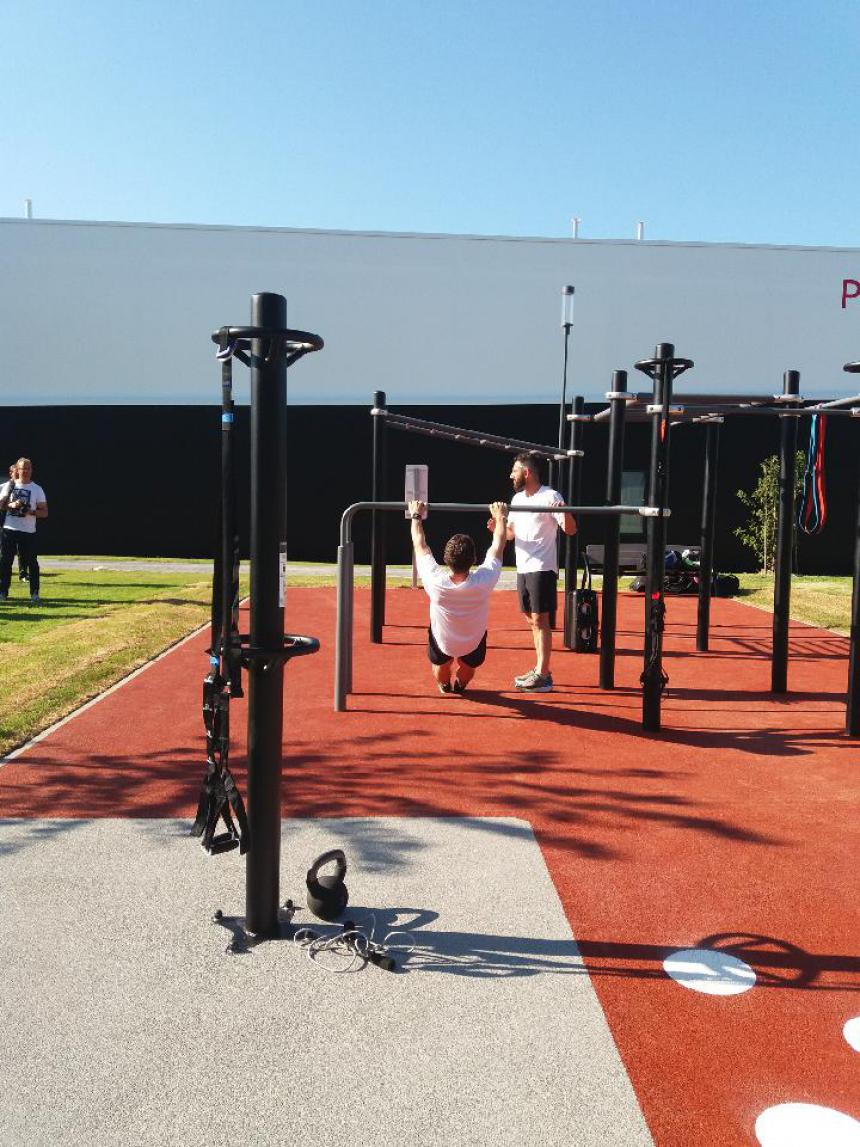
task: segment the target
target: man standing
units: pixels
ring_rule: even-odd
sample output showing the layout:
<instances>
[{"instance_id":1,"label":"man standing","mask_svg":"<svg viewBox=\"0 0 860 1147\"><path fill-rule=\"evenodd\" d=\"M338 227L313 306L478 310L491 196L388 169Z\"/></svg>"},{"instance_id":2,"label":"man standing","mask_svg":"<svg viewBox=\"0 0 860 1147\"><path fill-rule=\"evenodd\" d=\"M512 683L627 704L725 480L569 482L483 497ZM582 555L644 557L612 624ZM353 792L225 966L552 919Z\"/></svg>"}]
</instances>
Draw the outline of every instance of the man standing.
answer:
<instances>
[{"instance_id":1,"label":"man standing","mask_svg":"<svg viewBox=\"0 0 860 1147\"><path fill-rule=\"evenodd\" d=\"M575 534L577 529L576 519L569 513L559 514L519 511L508 520L507 537L515 543L518 594L522 611L527 617L531 627L536 656L536 666L514 680L515 688L527 692L551 692L553 687L550 665L557 599L558 561L557 533L560 526L568 536ZM516 456L510 476L515 492L510 506L559 506L565 503L556 490L542 484L540 470L541 460L533 454L521 453Z\"/></svg>"},{"instance_id":2,"label":"man standing","mask_svg":"<svg viewBox=\"0 0 860 1147\"><path fill-rule=\"evenodd\" d=\"M416 556L416 566L430 600L430 624L428 632L428 657L440 692L461 694L486 656L487 624L490 594L499 580L506 538L507 505L494 502L489 508L494 524L493 540L481 565L472 571L476 558L473 538L464 534L454 534L446 544L443 557L444 567L437 564L425 538L422 522L425 503L411 500L408 505L412 539ZM452 681L452 666L456 659L456 672Z\"/></svg>"},{"instance_id":3,"label":"man standing","mask_svg":"<svg viewBox=\"0 0 860 1147\"><path fill-rule=\"evenodd\" d=\"M17 550L20 562L28 570L31 600L33 604L39 604L40 573L36 545L36 520L48 517L47 501L43 488L32 480L32 464L30 459L21 457L16 464L15 477L0 487L0 511L5 510L6 516L0 536L0 602L8 598L13 560Z\"/></svg>"}]
</instances>

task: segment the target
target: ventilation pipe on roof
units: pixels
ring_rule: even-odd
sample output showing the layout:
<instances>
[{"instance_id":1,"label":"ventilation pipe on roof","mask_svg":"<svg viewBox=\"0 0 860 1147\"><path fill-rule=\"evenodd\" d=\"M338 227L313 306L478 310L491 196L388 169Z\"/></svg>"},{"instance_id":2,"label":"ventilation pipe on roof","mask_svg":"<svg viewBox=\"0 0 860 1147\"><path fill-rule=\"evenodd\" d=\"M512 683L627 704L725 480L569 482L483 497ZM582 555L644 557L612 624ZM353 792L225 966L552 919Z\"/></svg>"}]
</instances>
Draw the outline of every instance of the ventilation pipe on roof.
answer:
<instances>
[{"instance_id":1,"label":"ventilation pipe on roof","mask_svg":"<svg viewBox=\"0 0 860 1147\"><path fill-rule=\"evenodd\" d=\"M25 219L33 219L32 206L32 198L25 198L24 202L25 206Z\"/></svg>"},{"instance_id":2,"label":"ventilation pipe on roof","mask_svg":"<svg viewBox=\"0 0 860 1147\"><path fill-rule=\"evenodd\" d=\"M636 237L637 241L644 239L645 222L641 220L637 222L637 228Z\"/></svg>"},{"instance_id":3,"label":"ventilation pipe on roof","mask_svg":"<svg viewBox=\"0 0 860 1147\"><path fill-rule=\"evenodd\" d=\"M570 223L571 221L572 238L577 239L579 236L579 226L582 221L580 217L571 217Z\"/></svg>"}]
</instances>

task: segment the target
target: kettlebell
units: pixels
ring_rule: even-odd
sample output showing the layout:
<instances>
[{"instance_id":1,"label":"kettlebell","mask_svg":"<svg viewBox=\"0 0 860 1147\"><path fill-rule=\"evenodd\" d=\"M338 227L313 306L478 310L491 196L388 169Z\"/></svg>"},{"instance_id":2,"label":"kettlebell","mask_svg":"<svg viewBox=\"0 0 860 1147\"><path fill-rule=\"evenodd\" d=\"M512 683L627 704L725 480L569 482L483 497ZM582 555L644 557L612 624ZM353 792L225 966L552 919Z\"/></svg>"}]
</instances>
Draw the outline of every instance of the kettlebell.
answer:
<instances>
[{"instance_id":1,"label":"kettlebell","mask_svg":"<svg viewBox=\"0 0 860 1147\"><path fill-rule=\"evenodd\" d=\"M333 849L322 854L313 863L307 874L307 906L313 914L324 921L333 921L342 913L348 902L348 891L344 881L347 868L345 854L341 849ZM334 875L318 876L319 870L331 861L337 865Z\"/></svg>"}]
</instances>

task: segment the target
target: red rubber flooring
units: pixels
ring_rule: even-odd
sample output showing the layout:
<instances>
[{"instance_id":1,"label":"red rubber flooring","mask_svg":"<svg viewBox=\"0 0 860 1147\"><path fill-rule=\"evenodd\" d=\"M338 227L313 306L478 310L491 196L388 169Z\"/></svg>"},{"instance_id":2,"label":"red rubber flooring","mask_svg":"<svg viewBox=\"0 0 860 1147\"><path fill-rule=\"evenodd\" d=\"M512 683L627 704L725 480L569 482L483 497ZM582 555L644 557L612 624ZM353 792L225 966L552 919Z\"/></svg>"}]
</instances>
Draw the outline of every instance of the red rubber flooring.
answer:
<instances>
[{"instance_id":1,"label":"red rubber flooring","mask_svg":"<svg viewBox=\"0 0 860 1147\"><path fill-rule=\"evenodd\" d=\"M354 691L346 714L332 712L334 590L288 590L288 630L320 636L323 650L286 668L284 814L292 816L520 816L532 824L656 1142L667 1147L755 1144L754 1120L766 1107L789 1102L815 1103L860 1117L860 1060L842 1036L843 1024L860 1013L856 876L858 853L856 781L860 746L843 735L848 643L835 635L802 625L792 626L788 697L769 694L771 615L730 601L713 602L711 652L695 653L695 599L669 598L665 666L671 678L659 734L643 734L640 723L642 597L620 597L617 691L597 688L598 657L556 652L552 695L522 696L511 689L511 677L531 666L530 642L510 592L493 595L488 660L466 697L442 697L435 691L424 652L427 600L420 591L390 591L384 646L368 645L368 592L357 590ZM204 632L0 769L3 814L23 817L192 816L202 773L201 680L207 669ZM716 998L684 989L664 974L662 960L675 949L724 948L756 969L757 985L742 995ZM243 785L244 702L234 703L234 771ZM528 888L510 913L528 918Z\"/></svg>"}]
</instances>

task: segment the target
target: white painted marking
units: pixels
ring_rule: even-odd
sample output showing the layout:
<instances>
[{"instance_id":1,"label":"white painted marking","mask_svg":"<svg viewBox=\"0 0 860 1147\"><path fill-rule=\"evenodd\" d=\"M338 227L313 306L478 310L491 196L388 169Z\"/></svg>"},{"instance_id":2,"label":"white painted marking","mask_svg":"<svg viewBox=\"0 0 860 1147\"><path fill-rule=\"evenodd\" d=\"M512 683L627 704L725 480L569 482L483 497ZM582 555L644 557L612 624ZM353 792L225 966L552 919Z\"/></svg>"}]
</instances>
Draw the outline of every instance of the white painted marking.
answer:
<instances>
[{"instance_id":1,"label":"white painted marking","mask_svg":"<svg viewBox=\"0 0 860 1147\"><path fill-rule=\"evenodd\" d=\"M843 1034L845 1039L851 1048L856 1051L860 1051L860 1016L853 1018L846 1022L843 1028Z\"/></svg>"},{"instance_id":2,"label":"white painted marking","mask_svg":"<svg viewBox=\"0 0 860 1147\"><path fill-rule=\"evenodd\" d=\"M676 952L664 960L664 969L669 976L683 987L706 994L727 996L743 993L755 985L756 975L753 969L743 961L725 952L706 949L689 949Z\"/></svg>"},{"instance_id":3,"label":"white painted marking","mask_svg":"<svg viewBox=\"0 0 860 1147\"><path fill-rule=\"evenodd\" d=\"M837 1147L860 1147L860 1122L845 1113L819 1105L803 1103L785 1103L767 1109L756 1119L755 1134L761 1147Z\"/></svg>"}]
</instances>

